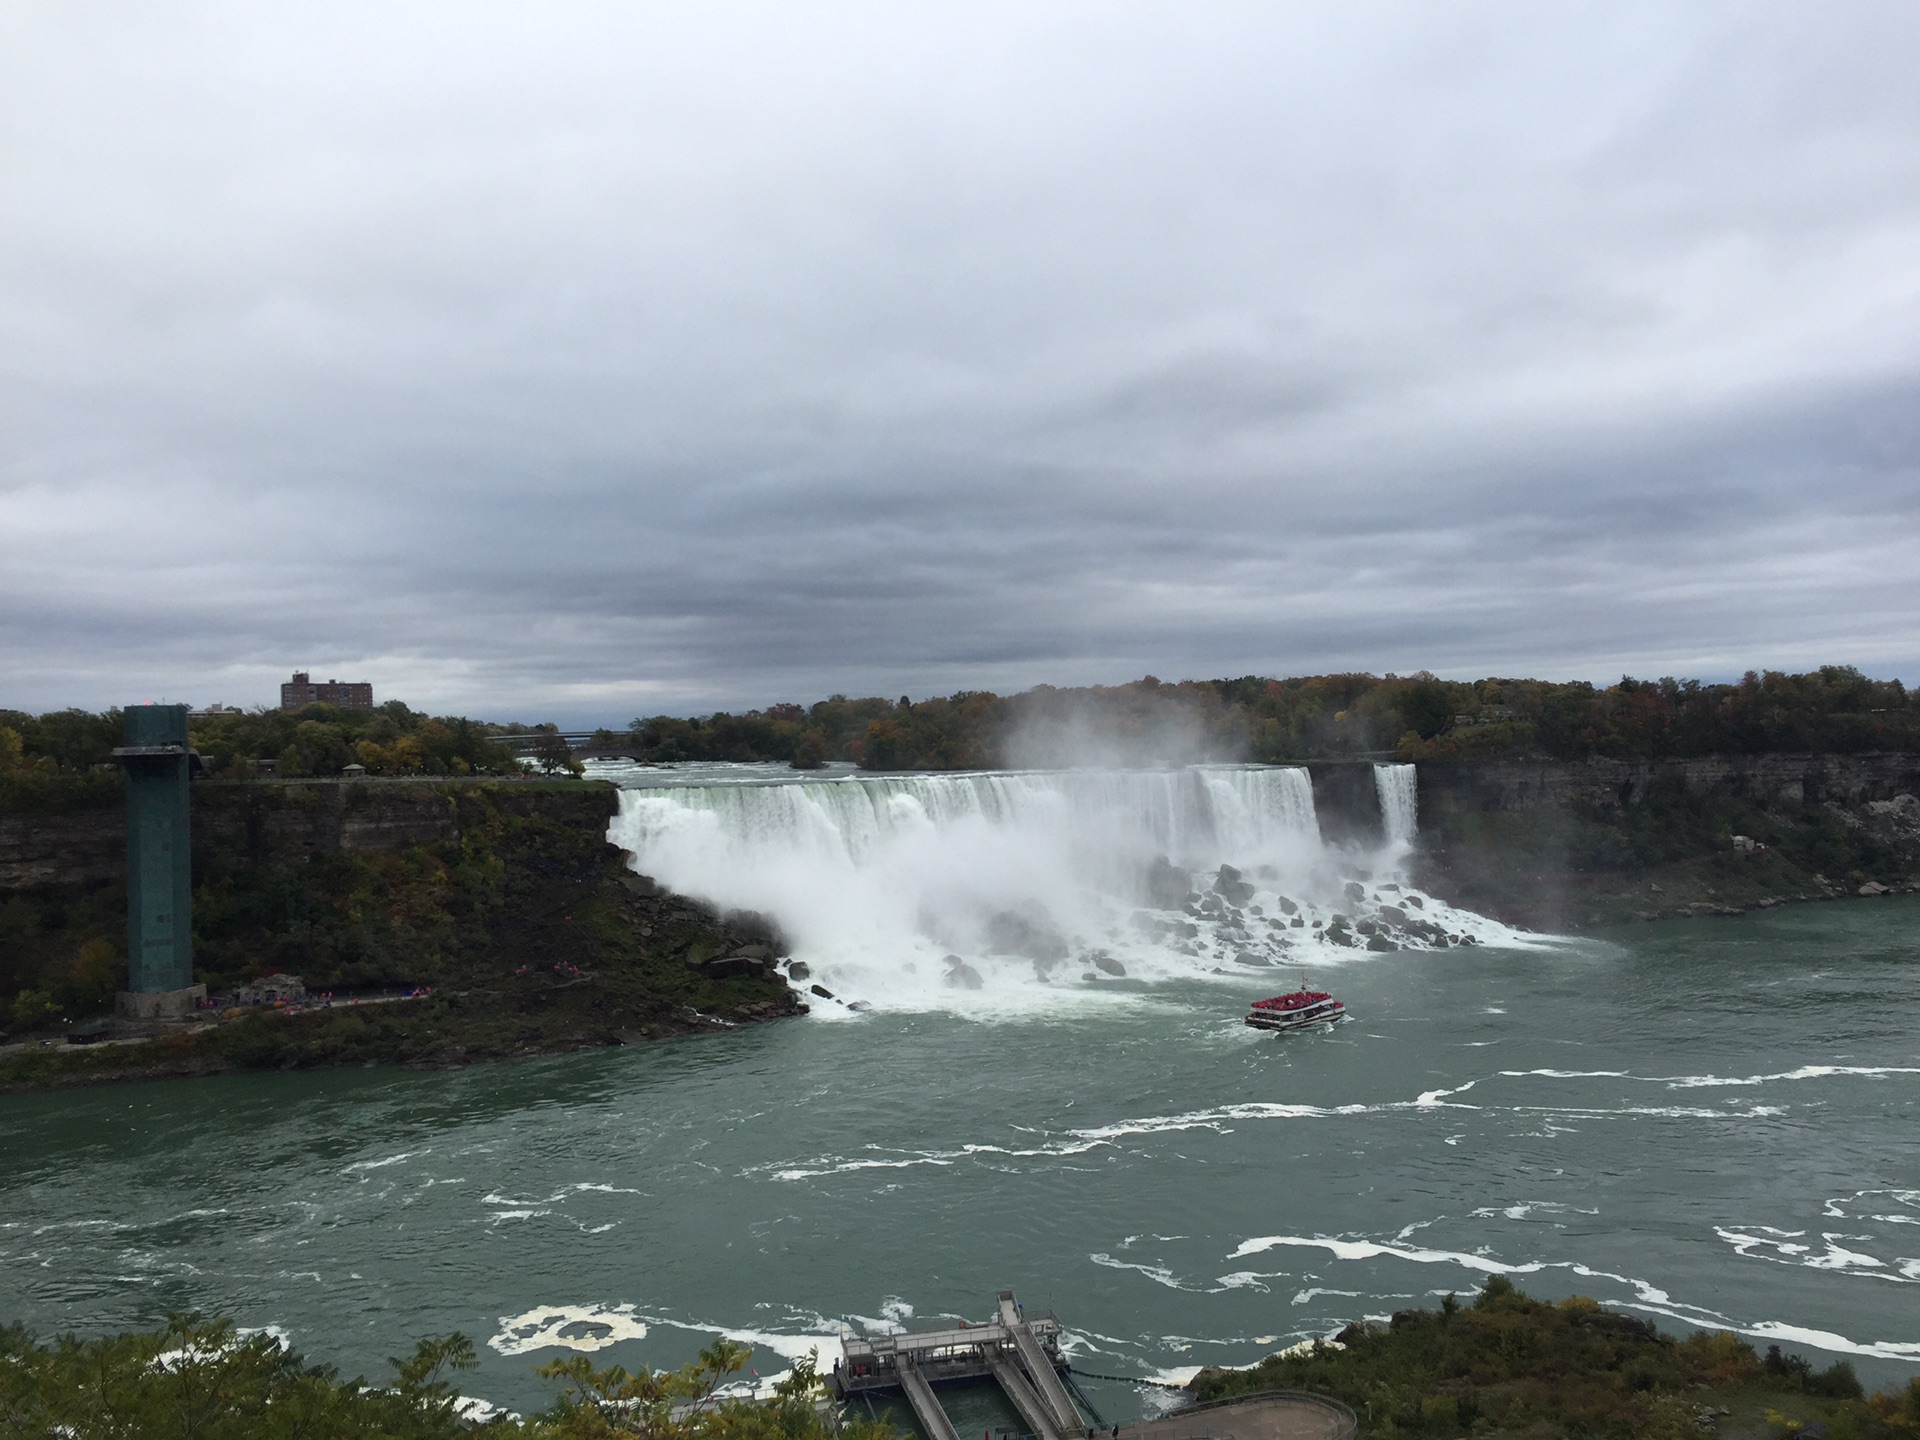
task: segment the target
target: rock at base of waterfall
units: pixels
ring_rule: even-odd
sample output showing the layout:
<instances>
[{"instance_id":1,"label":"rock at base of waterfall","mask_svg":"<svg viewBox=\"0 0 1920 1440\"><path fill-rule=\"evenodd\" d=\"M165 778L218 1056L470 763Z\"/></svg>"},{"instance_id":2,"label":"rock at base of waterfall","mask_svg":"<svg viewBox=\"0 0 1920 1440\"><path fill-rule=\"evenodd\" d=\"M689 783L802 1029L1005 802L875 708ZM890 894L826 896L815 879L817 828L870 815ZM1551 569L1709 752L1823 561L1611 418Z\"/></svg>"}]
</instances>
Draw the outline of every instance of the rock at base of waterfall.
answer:
<instances>
[{"instance_id":1,"label":"rock at base of waterfall","mask_svg":"<svg viewBox=\"0 0 1920 1440\"><path fill-rule=\"evenodd\" d=\"M945 957L947 968L945 982L948 986L968 990L978 990L983 988L984 982L979 972L960 957L952 954Z\"/></svg>"},{"instance_id":2,"label":"rock at base of waterfall","mask_svg":"<svg viewBox=\"0 0 1920 1440\"><path fill-rule=\"evenodd\" d=\"M759 911L743 909L725 911L722 918L727 926L741 935L745 941L765 946L770 956L787 956L792 948L787 937L774 917Z\"/></svg>"},{"instance_id":3,"label":"rock at base of waterfall","mask_svg":"<svg viewBox=\"0 0 1920 1440\"><path fill-rule=\"evenodd\" d=\"M1111 976L1123 978L1127 973L1123 964L1104 952L1096 950L1084 958L1103 972Z\"/></svg>"},{"instance_id":4,"label":"rock at base of waterfall","mask_svg":"<svg viewBox=\"0 0 1920 1440\"><path fill-rule=\"evenodd\" d=\"M1066 959L1071 951L1067 941L1053 925L1043 917L1003 910L991 916L987 928L987 949L990 954L1017 956L1036 961L1054 961Z\"/></svg>"},{"instance_id":5,"label":"rock at base of waterfall","mask_svg":"<svg viewBox=\"0 0 1920 1440\"><path fill-rule=\"evenodd\" d=\"M827 999L831 999L835 998L832 992L822 985L815 983L809 987L811 993L821 998Z\"/></svg>"},{"instance_id":6,"label":"rock at base of waterfall","mask_svg":"<svg viewBox=\"0 0 1920 1440\"><path fill-rule=\"evenodd\" d=\"M1242 950L1235 955L1235 963L1245 966L1270 966L1273 962L1266 957L1255 952L1247 950Z\"/></svg>"},{"instance_id":7,"label":"rock at base of waterfall","mask_svg":"<svg viewBox=\"0 0 1920 1440\"><path fill-rule=\"evenodd\" d=\"M1166 855L1158 855L1148 867L1142 882L1143 895L1147 902L1160 909L1176 909L1187 904L1192 895L1191 878L1187 872L1173 865Z\"/></svg>"},{"instance_id":8,"label":"rock at base of waterfall","mask_svg":"<svg viewBox=\"0 0 1920 1440\"><path fill-rule=\"evenodd\" d=\"M1240 871L1234 867L1224 864L1219 867L1212 889L1231 905L1244 906L1250 901L1254 893L1254 887L1243 880Z\"/></svg>"},{"instance_id":9,"label":"rock at base of waterfall","mask_svg":"<svg viewBox=\"0 0 1920 1440\"><path fill-rule=\"evenodd\" d=\"M1290 917L1298 914L1299 908L1296 902L1285 896L1276 896L1276 905L1280 912Z\"/></svg>"},{"instance_id":10,"label":"rock at base of waterfall","mask_svg":"<svg viewBox=\"0 0 1920 1440\"><path fill-rule=\"evenodd\" d=\"M796 982L805 981L811 978L810 966L804 961L792 961L787 968L787 974L789 979Z\"/></svg>"}]
</instances>

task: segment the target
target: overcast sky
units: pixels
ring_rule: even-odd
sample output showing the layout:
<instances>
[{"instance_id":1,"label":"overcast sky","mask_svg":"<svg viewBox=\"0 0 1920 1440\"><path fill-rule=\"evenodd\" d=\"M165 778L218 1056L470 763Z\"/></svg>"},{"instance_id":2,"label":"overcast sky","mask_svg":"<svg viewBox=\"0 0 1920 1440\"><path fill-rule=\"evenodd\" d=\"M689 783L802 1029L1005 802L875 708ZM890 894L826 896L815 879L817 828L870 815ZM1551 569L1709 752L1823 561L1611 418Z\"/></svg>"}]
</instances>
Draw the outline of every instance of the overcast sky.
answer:
<instances>
[{"instance_id":1,"label":"overcast sky","mask_svg":"<svg viewBox=\"0 0 1920 1440\"><path fill-rule=\"evenodd\" d=\"M296 666L435 710L581 724L794 699L1338 669L1611 678L1844 664L1920 682L1920 6L1893 4L1125 4L124 6L4 0L0 42L0 705L34 709L161 699L266 704Z\"/></svg>"}]
</instances>

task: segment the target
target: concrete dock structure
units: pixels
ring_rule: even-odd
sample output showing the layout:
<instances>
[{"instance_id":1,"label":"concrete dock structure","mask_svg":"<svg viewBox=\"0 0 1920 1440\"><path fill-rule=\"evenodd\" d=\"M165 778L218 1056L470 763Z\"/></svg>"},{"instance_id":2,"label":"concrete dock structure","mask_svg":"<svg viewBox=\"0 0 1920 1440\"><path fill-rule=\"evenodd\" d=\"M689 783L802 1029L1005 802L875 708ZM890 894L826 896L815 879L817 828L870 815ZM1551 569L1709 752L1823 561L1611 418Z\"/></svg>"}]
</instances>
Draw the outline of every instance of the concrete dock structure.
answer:
<instances>
[{"instance_id":1,"label":"concrete dock structure","mask_svg":"<svg viewBox=\"0 0 1920 1440\"><path fill-rule=\"evenodd\" d=\"M834 1365L833 1384L843 1397L874 1391L901 1391L906 1397L929 1440L959 1440L932 1387L938 1383L994 1379L1038 1440L1083 1440L1090 1433L1089 1420L1078 1411L1059 1375L1067 1366L1059 1351L1060 1323L1053 1315L1027 1320L1010 1289L998 1293L995 1321L926 1332L844 1338L842 1360Z\"/></svg>"},{"instance_id":2,"label":"concrete dock structure","mask_svg":"<svg viewBox=\"0 0 1920 1440\"><path fill-rule=\"evenodd\" d=\"M934 1389L939 1384L991 1379L1000 1387L1026 1427L1025 1440L1093 1440L1097 1436L1126 1440L1353 1440L1358 1420L1344 1404L1319 1396L1280 1391L1178 1412L1161 1419L1131 1425L1107 1426L1076 1396L1067 1377L1071 1368L1060 1351L1061 1323L1051 1314L1028 1320L1010 1289L998 1293L995 1320L932 1331L843 1338L843 1358L833 1366L832 1385L843 1399L879 1392L904 1394L927 1440L961 1440Z\"/></svg>"}]
</instances>

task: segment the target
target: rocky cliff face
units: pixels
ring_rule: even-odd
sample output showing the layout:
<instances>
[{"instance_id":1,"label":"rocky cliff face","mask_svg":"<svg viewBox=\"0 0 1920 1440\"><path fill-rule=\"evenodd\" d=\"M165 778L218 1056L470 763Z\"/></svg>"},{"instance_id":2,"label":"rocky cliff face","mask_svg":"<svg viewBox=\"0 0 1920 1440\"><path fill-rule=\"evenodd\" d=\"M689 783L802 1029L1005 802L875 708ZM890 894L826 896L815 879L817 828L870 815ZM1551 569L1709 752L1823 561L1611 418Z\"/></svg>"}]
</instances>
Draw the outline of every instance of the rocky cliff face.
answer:
<instances>
[{"instance_id":1,"label":"rocky cliff face","mask_svg":"<svg viewBox=\"0 0 1920 1440\"><path fill-rule=\"evenodd\" d=\"M1537 929L1562 930L1629 920L1731 913L1793 900L1881 894L1920 887L1920 754L1872 753L1851 755L1777 754L1635 761L1597 758L1580 762L1504 761L1419 767L1420 844L1416 862L1423 884L1461 904Z\"/></svg>"},{"instance_id":2,"label":"rocky cliff face","mask_svg":"<svg viewBox=\"0 0 1920 1440\"><path fill-rule=\"evenodd\" d=\"M297 861L333 854L384 854L412 846L459 839L457 802L444 784L314 781L275 783L196 783L191 790L191 829L197 874L244 864ZM62 814L0 816L0 892L124 881L126 864L125 806L117 804ZM545 809L577 809L582 822L604 824L610 801L586 802L575 792L528 789Z\"/></svg>"},{"instance_id":3,"label":"rocky cliff face","mask_svg":"<svg viewBox=\"0 0 1920 1440\"><path fill-rule=\"evenodd\" d=\"M1852 755L1777 754L1626 761L1599 757L1577 762L1512 760L1455 765L1423 764L1418 771L1419 806L1423 819L1478 812L1523 812L1551 806L1583 805L1602 810L1616 810L1645 802L1664 791L1696 795L1720 793L1767 809L1815 803L1854 808L1920 794L1920 754L1872 753Z\"/></svg>"},{"instance_id":4,"label":"rocky cliff face","mask_svg":"<svg viewBox=\"0 0 1920 1440\"><path fill-rule=\"evenodd\" d=\"M117 804L108 809L91 809L61 815L0 815L0 894L62 886L85 886L124 880L126 868L126 834L124 804Z\"/></svg>"},{"instance_id":5,"label":"rocky cliff face","mask_svg":"<svg viewBox=\"0 0 1920 1440\"><path fill-rule=\"evenodd\" d=\"M619 798L611 786L503 783L290 782L196 787L193 795L195 975L219 991L275 971L303 976L309 991L373 997L412 992L412 1001L265 1015L232 1008L223 1024L200 1017L184 1031L142 1044L77 1049L40 1043L107 1006L124 974L124 823L117 808L36 817L18 823L0 907L0 995L28 994L34 1013L0 1014L0 1029L30 1043L0 1046L0 1089L124 1077L367 1062L437 1065L635 1041L805 1012L775 961L785 952L777 931L757 915L721 915L635 875L604 835Z\"/></svg>"}]
</instances>

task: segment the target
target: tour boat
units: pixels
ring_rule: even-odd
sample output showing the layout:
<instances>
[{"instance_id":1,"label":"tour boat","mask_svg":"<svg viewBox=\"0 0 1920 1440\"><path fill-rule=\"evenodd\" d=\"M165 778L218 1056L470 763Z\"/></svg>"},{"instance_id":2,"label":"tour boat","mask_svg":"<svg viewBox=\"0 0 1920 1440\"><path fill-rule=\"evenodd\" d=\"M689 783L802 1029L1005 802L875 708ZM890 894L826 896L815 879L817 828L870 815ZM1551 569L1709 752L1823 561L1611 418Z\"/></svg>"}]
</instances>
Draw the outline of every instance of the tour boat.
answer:
<instances>
[{"instance_id":1,"label":"tour boat","mask_svg":"<svg viewBox=\"0 0 1920 1440\"><path fill-rule=\"evenodd\" d=\"M1346 1018L1346 1006L1327 992L1314 990L1303 975L1301 989L1291 993L1253 1001L1244 1022L1250 1027L1281 1031L1322 1024L1331 1025Z\"/></svg>"}]
</instances>

